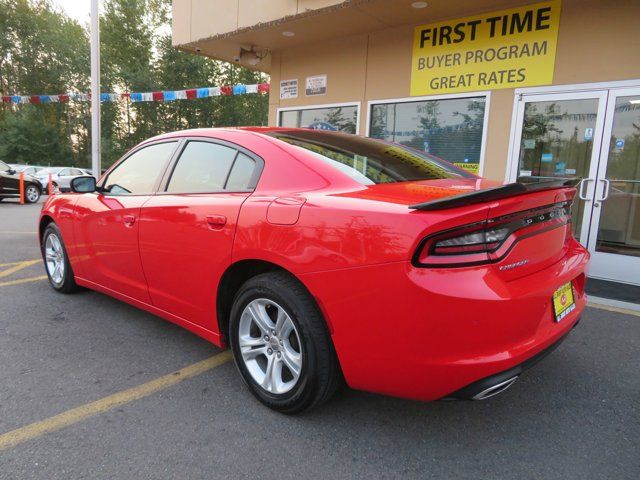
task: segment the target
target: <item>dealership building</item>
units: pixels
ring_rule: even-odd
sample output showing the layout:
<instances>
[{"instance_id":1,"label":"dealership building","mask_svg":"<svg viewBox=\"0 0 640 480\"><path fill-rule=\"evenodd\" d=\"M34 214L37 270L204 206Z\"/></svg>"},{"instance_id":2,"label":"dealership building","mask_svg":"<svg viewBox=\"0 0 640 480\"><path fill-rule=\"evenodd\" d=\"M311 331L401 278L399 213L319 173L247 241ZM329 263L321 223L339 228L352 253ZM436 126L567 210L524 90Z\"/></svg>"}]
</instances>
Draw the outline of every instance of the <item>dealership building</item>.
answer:
<instances>
[{"instance_id":1,"label":"dealership building","mask_svg":"<svg viewBox=\"0 0 640 480\"><path fill-rule=\"evenodd\" d=\"M509 0L352 0L173 0L173 43L179 49L236 63L270 74L269 125L346 131L407 145L445 159L481 176L501 181L534 181L556 178L582 177L573 218L574 234L592 252L591 277L607 281L640 286L640 32L640 0L556 0L540 2Z\"/></svg>"}]
</instances>

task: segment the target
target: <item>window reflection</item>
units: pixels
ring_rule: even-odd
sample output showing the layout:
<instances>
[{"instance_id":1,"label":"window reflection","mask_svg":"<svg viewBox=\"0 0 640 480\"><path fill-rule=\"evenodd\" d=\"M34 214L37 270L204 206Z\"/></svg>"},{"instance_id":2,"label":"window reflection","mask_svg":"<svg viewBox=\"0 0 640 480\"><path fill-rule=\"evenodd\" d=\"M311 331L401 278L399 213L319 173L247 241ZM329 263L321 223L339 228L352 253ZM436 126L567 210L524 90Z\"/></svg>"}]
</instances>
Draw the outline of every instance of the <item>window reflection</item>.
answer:
<instances>
[{"instance_id":1,"label":"window reflection","mask_svg":"<svg viewBox=\"0 0 640 480\"><path fill-rule=\"evenodd\" d=\"M302 128L309 128L319 130L340 131L355 134L357 130L357 106L342 106L340 107L314 108L286 111L281 111L279 125L283 127Z\"/></svg>"},{"instance_id":2,"label":"window reflection","mask_svg":"<svg viewBox=\"0 0 640 480\"><path fill-rule=\"evenodd\" d=\"M446 160L473 173L478 174L481 151L486 99L481 97L378 104L372 106L371 113L370 136L412 147Z\"/></svg>"},{"instance_id":3,"label":"window reflection","mask_svg":"<svg viewBox=\"0 0 640 480\"><path fill-rule=\"evenodd\" d=\"M606 177L610 182L609 195L602 205L596 248L597 251L640 257L640 96L634 97L622 97L617 99L614 114L608 156Z\"/></svg>"}]
</instances>

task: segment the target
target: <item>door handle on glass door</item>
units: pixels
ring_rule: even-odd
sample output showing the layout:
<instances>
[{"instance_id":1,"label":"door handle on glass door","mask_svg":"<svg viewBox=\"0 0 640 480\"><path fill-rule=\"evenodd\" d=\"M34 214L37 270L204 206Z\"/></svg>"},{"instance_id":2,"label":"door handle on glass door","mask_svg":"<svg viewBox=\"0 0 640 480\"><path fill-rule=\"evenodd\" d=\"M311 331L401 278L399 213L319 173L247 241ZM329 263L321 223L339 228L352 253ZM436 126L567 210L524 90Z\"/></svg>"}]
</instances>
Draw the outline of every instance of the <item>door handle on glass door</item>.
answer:
<instances>
[{"instance_id":1,"label":"door handle on glass door","mask_svg":"<svg viewBox=\"0 0 640 480\"><path fill-rule=\"evenodd\" d=\"M124 215L123 217L123 221L125 225L125 226L129 227L133 226L136 220L136 217L133 215Z\"/></svg>"},{"instance_id":2,"label":"door handle on glass door","mask_svg":"<svg viewBox=\"0 0 640 480\"><path fill-rule=\"evenodd\" d=\"M580 182L578 190L578 195L581 200L585 200L585 201L589 200L589 199L584 191L584 187L587 186L587 191L588 189L588 184L594 180L590 178L585 178L580 181Z\"/></svg>"},{"instance_id":3,"label":"door handle on glass door","mask_svg":"<svg viewBox=\"0 0 640 480\"><path fill-rule=\"evenodd\" d=\"M610 181L605 178L598 180L603 182L604 183L604 187L603 192L601 198L597 199L600 201L604 201L608 198L610 189Z\"/></svg>"}]
</instances>

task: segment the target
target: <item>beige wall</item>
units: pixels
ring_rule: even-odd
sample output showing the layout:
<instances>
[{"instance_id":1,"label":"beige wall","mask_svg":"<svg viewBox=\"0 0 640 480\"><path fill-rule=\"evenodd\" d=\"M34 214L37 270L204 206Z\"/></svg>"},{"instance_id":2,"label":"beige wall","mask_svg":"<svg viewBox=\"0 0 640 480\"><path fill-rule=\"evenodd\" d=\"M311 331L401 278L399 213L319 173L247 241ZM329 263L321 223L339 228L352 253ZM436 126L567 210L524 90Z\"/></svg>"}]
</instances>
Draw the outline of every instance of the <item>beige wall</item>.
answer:
<instances>
[{"instance_id":1,"label":"beige wall","mask_svg":"<svg viewBox=\"0 0 640 480\"><path fill-rule=\"evenodd\" d=\"M296 15L341 4L345 0L197 0L172 0L173 27L173 45L185 44L217 35L221 35L241 29L248 28Z\"/></svg>"},{"instance_id":2,"label":"beige wall","mask_svg":"<svg viewBox=\"0 0 640 480\"><path fill-rule=\"evenodd\" d=\"M369 100L409 97L413 24L346 38L337 38L323 43L319 46L308 45L272 53L269 124L276 125L276 108L296 106L362 101L360 133L365 134L367 118L366 105ZM606 2L591 0L563 0L554 78L554 84L569 84L634 79L640 79L640 34L637 29L640 16L640 1L611 0ZM512 89L492 90L489 111L489 125L487 135L484 176L503 181L506 167L514 94ZM305 97L303 89L306 76L328 74L328 92L324 96ZM298 99L279 101L279 80L298 78L300 91Z\"/></svg>"}]
</instances>

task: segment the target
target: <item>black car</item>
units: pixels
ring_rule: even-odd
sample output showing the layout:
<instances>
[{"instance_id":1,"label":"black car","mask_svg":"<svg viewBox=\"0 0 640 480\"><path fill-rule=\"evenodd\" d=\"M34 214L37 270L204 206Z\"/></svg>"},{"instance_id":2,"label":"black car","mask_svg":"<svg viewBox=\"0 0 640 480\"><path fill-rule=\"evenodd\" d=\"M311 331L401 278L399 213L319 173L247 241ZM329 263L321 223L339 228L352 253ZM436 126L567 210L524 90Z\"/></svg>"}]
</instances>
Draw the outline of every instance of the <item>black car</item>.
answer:
<instances>
[{"instance_id":1,"label":"black car","mask_svg":"<svg viewBox=\"0 0 640 480\"><path fill-rule=\"evenodd\" d=\"M0 201L5 198L19 198L19 173L8 165L2 161L0 161ZM42 192L40 182L34 177L28 174L24 176L24 197L26 203L36 203L39 199Z\"/></svg>"}]
</instances>

